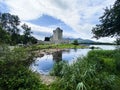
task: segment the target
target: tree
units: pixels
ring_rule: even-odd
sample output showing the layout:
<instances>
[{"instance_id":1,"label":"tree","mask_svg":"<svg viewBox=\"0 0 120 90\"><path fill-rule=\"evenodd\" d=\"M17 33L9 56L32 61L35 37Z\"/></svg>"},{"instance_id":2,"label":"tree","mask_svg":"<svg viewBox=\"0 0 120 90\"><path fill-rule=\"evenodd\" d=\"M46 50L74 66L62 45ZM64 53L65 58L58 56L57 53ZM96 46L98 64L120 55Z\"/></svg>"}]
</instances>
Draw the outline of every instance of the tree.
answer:
<instances>
[{"instance_id":1,"label":"tree","mask_svg":"<svg viewBox=\"0 0 120 90\"><path fill-rule=\"evenodd\" d=\"M34 37L32 36L30 37L30 41L32 44L36 44L38 40Z\"/></svg>"},{"instance_id":2,"label":"tree","mask_svg":"<svg viewBox=\"0 0 120 90\"><path fill-rule=\"evenodd\" d=\"M19 17L15 15L11 15L10 13L0 13L0 24L2 29L7 31L11 36L11 44L16 44L18 40L18 37L20 29L17 27L20 25L20 21Z\"/></svg>"},{"instance_id":3,"label":"tree","mask_svg":"<svg viewBox=\"0 0 120 90\"><path fill-rule=\"evenodd\" d=\"M31 27L27 26L29 25L24 24L20 27L22 27L24 31L23 34L24 32L23 38L24 36L24 40L23 43L26 44L30 42L31 32L32 34L31 29Z\"/></svg>"},{"instance_id":4,"label":"tree","mask_svg":"<svg viewBox=\"0 0 120 90\"><path fill-rule=\"evenodd\" d=\"M95 38L99 39L101 37L115 37L119 38L120 36L120 0L118 0L114 3L113 7L107 8L109 7L106 8L103 16L99 18L101 19L100 20L101 24L95 25L97 26L93 28L92 31L93 33Z\"/></svg>"},{"instance_id":5,"label":"tree","mask_svg":"<svg viewBox=\"0 0 120 90\"><path fill-rule=\"evenodd\" d=\"M24 24L21 26L24 31L23 33L25 34L21 35L19 34L20 30L19 25L20 27L20 21L19 17L15 15L11 15L10 13L0 13L0 43L4 43L14 45L19 43L23 43L26 44L30 42L32 43L36 43L37 41L37 39L32 36L31 35L32 31L31 33L31 29L28 25Z\"/></svg>"},{"instance_id":6,"label":"tree","mask_svg":"<svg viewBox=\"0 0 120 90\"><path fill-rule=\"evenodd\" d=\"M120 38L117 38L115 42L115 44L120 45Z\"/></svg>"},{"instance_id":7,"label":"tree","mask_svg":"<svg viewBox=\"0 0 120 90\"><path fill-rule=\"evenodd\" d=\"M75 45L79 45L78 40L74 40L73 43Z\"/></svg>"},{"instance_id":8,"label":"tree","mask_svg":"<svg viewBox=\"0 0 120 90\"><path fill-rule=\"evenodd\" d=\"M2 13L4 14L0 14L0 21L1 27L5 30L6 30L11 34L15 33L19 33L18 25L20 25L20 20L18 16L9 14L10 13Z\"/></svg>"},{"instance_id":9,"label":"tree","mask_svg":"<svg viewBox=\"0 0 120 90\"><path fill-rule=\"evenodd\" d=\"M0 43L9 43L10 41L10 34L4 30L3 30L1 26L0 27Z\"/></svg>"}]
</instances>

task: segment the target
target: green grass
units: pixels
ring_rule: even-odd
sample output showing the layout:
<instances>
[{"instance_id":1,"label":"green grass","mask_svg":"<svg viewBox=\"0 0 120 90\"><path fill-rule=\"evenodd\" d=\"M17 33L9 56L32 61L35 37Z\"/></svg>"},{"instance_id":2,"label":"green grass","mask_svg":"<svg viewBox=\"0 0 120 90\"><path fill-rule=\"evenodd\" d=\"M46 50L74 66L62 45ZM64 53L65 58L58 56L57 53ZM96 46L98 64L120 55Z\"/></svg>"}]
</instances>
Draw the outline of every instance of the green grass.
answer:
<instances>
[{"instance_id":1,"label":"green grass","mask_svg":"<svg viewBox=\"0 0 120 90\"><path fill-rule=\"evenodd\" d=\"M91 50L86 57L82 58L78 58L77 62L72 64L73 65L68 65L68 63L64 62L60 62L60 64L55 65L52 72L51 71L51 75L55 75L59 77L59 80L58 80L51 85L51 90L53 89L54 90L119 90L120 86L120 55L120 51L114 50L116 51L108 50Z\"/></svg>"},{"instance_id":2,"label":"green grass","mask_svg":"<svg viewBox=\"0 0 120 90\"><path fill-rule=\"evenodd\" d=\"M64 49L77 48L88 48L85 46L80 45L66 44L57 44L59 45L53 44L44 44L40 45L35 45L27 48L30 49L34 50L47 49Z\"/></svg>"}]
</instances>

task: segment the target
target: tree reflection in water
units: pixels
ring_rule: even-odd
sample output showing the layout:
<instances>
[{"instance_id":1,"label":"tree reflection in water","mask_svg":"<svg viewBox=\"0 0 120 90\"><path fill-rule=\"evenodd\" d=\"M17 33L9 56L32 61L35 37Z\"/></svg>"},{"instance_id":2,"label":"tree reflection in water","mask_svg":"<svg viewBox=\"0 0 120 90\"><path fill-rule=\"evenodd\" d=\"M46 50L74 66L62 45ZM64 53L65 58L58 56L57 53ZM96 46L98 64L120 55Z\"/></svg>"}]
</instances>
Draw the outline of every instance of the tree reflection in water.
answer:
<instances>
[{"instance_id":1,"label":"tree reflection in water","mask_svg":"<svg viewBox=\"0 0 120 90\"><path fill-rule=\"evenodd\" d=\"M53 61L57 62L62 61L62 51L58 51L53 53L52 52L53 57Z\"/></svg>"}]
</instances>

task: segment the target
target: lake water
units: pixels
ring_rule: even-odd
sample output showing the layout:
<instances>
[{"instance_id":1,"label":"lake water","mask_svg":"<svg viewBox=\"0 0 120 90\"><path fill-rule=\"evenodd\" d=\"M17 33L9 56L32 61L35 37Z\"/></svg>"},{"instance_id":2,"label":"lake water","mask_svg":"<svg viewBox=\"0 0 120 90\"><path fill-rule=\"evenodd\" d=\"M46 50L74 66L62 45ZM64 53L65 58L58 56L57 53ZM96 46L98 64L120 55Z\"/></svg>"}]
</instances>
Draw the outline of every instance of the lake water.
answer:
<instances>
[{"instance_id":1,"label":"lake water","mask_svg":"<svg viewBox=\"0 0 120 90\"><path fill-rule=\"evenodd\" d=\"M92 46L102 48L100 49L107 50L113 50L117 47L114 45L90 45L90 48Z\"/></svg>"},{"instance_id":2,"label":"lake water","mask_svg":"<svg viewBox=\"0 0 120 90\"><path fill-rule=\"evenodd\" d=\"M55 62L60 62L58 61L64 60L71 64L73 62L76 60L77 60L78 57L82 57L87 55L87 53L92 49L70 49L68 50L56 52L52 54L48 55L45 55L42 57L35 58L37 59L31 64L30 69L32 69L32 70L37 72L41 74L49 74L50 70L52 70L52 68ZM102 49L107 50L111 50L115 49L115 46L113 45L90 45L90 48L92 46L101 48Z\"/></svg>"}]
</instances>

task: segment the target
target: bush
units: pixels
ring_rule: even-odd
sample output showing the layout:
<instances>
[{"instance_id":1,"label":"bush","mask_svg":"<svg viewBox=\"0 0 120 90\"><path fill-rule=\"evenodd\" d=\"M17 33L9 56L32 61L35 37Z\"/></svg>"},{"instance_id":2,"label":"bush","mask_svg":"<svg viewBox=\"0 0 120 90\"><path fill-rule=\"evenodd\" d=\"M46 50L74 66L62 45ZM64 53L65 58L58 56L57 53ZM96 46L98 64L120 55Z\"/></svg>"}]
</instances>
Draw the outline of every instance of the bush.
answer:
<instances>
[{"instance_id":1,"label":"bush","mask_svg":"<svg viewBox=\"0 0 120 90\"><path fill-rule=\"evenodd\" d=\"M31 53L29 53L23 49L21 49L17 48L13 50L8 50L10 49L7 47L2 46L1 45L0 56L0 90L46 90L44 85L42 83L41 85L40 77L39 77L34 73L30 70L29 69L29 65L32 60L33 62L33 59L31 55ZM7 48L8 48L7 50L6 48Z\"/></svg>"}]
</instances>

